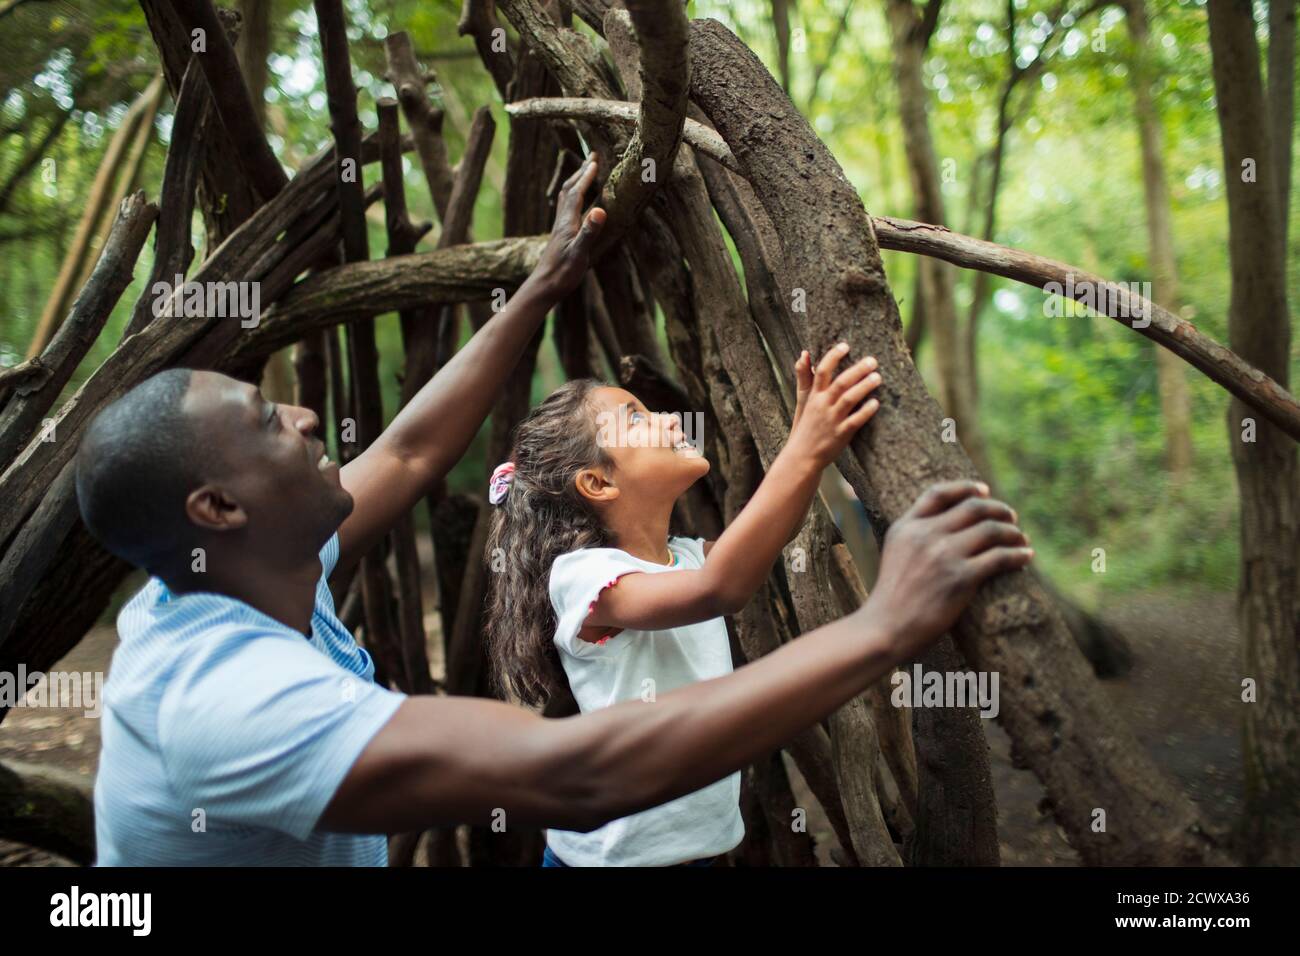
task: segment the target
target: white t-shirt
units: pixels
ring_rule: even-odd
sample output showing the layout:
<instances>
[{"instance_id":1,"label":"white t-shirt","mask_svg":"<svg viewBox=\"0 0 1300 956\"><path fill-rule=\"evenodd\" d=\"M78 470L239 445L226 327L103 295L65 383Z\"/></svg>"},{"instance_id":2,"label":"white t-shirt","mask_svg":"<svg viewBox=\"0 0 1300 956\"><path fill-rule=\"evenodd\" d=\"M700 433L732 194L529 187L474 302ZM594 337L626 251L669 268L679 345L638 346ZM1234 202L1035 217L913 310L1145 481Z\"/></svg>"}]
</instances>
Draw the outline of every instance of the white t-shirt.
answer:
<instances>
[{"instance_id":1,"label":"white t-shirt","mask_svg":"<svg viewBox=\"0 0 1300 956\"><path fill-rule=\"evenodd\" d=\"M667 544L675 559L673 566L647 562L615 548L584 549L563 555L554 562L549 581L550 597L558 619L555 642L574 697L583 713L626 701L644 701L643 706L652 707L658 696L694 682L722 676L734 670L727 631L722 617L654 632L626 629L597 644L580 639L579 632L601 592L628 573L667 573L704 566L703 540L672 537ZM738 846L745 833L739 803L741 774L736 772L702 789L646 811L615 820L589 833L550 829L546 837L549 847L563 862L571 866L666 866L724 853Z\"/></svg>"}]
</instances>

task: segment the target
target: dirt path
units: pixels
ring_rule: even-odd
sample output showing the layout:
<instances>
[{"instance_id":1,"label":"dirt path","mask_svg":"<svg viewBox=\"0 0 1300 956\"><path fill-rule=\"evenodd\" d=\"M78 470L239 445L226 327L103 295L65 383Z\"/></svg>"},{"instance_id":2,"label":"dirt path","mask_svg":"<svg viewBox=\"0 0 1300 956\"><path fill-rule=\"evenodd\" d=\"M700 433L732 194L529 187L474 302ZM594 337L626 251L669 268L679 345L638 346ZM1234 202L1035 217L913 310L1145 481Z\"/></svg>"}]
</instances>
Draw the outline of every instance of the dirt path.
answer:
<instances>
[{"instance_id":1,"label":"dirt path","mask_svg":"<svg viewBox=\"0 0 1300 956\"><path fill-rule=\"evenodd\" d=\"M1160 765L1187 789L1212 824L1227 827L1241 808L1240 701L1239 671L1233 596L1217 594L1186 597L1157 593L1131 597L1102 613L1129 637L1138 659L1132 675L1102 685ZM1032 774L1012 767L1009 740L999 726L987 723L998 806L1003 865L1077 865L1078 859L1052 818L1039 810L1045 794ZM99 747L99 722L76 709L17 709L0 726L0 757L53 764L94 779ZM60 670L106 671L117 639L113 627L94 629L56 668ZM58 865L62 862L48 854L0 841L0 865ZM809 824L824 846L829 838L823 819L812 818Z\"/></svg>"},{"instance_id":2,"label":"dirt path","mask_svg":"<svg viewBox=\"0 0 1300 956\"><path fill-rule=\"evenodd\" d=\"M1103 612L1103 617L1122 631L1131 642L1137 659L1133 672L1124 679L1102 682L1105 690L1159 765L1187 790L1212 826L1228 828L1240 813L1242 798L1239 661L1233 596L1216 594L1182 597L1158 593L1134 596ZM1051 817L1038 810L1045 793L1031 773L1011 767L1009 739L1000 727L989 727L1004 865L1078 865L1078 858Z\"/></svg>"}]
</instances>

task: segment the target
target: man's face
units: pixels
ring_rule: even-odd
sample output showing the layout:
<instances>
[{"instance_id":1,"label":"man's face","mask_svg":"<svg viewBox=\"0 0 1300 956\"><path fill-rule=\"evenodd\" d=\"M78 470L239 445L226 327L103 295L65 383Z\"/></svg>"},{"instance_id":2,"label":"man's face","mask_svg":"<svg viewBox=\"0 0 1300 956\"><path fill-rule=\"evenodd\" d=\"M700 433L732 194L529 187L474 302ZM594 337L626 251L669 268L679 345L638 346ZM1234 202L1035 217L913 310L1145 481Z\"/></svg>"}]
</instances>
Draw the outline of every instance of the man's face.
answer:
<instances>
[{"instance_id":1,"label":"man's face","mask_svg":"<svg viewBox=\"0 0 1300 956\"><path fill-rule=\"evenodd\" d=\"M323 441L316 434L320 421L310 409L268 402L254 386L214 372L195 372L181 410L194 421L200 435L216 449L219 473L204 477L206 481L218 486L248 514L248 528L259 536L286 541L301 539L319 549L353 509L353 498L341 485L338 465L327 458Z\"/></svg>"}]
</instances>

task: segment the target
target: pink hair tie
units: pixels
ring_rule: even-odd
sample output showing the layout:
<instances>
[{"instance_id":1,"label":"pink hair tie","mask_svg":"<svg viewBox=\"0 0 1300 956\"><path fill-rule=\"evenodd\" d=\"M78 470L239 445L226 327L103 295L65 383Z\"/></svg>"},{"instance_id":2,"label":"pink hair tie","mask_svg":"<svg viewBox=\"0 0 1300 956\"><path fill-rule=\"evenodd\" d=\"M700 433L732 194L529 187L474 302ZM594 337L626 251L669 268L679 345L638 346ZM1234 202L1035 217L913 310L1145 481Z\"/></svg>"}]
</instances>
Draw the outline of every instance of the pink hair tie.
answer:
<instances>
[{"instance_id":1,"label":"pink hair tie","mask_svg":"<svg viewBox=\"0 0 1300 956\"><path fill-rule=\"evenodd\" d=\"M515 464L511 462L506 462L497 466L492 473L489 483L489 502L493 505L498 505L503 501L507 494L515 472Z\"/></svg>"}]
</instances>

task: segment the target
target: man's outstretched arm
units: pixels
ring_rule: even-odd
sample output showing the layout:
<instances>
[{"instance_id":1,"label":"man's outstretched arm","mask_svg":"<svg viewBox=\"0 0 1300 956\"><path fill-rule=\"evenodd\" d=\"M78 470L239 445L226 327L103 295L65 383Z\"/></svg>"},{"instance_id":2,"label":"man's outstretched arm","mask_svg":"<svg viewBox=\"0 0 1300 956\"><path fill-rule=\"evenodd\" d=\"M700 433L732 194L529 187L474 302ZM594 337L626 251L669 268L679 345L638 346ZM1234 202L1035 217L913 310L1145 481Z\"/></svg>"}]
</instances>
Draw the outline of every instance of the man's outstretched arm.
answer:
<instances>
[{"instance_id":1,"label":"man's outstretched arm","mask_svg":"<svg viewBox=\"0 0 1300 956\"><path fill-rule=\"evenodd\" d=\"M779 747L914 656L951 627L985 578L1025 566L1033 555L1008 506L987 498L987 488L968 481L931 487L887 534L877 584L865 606L853 614L819 629L728 675L670 692L652 703L628 702L581 716L551 720L501 702L463 698L414 697L407 699L361 754L316 824L323 829L348 832L403 832L456 823L487 824L502 812L506 826L543 826L584 830L697 790Z\"/></svg>"},{"instance_id":2,"label":"man's outstretched arm","mask_svg":"<svg viewBox=\"0 0 1300 956\"><path fill-rule=\"evenodd\" d=\"M525 349L551 309L581 281L590 264L590 255L605 218L604 209L594 208L583 215L584 199L598 172L594 155L566 182L560 191L551 239L533 272L504 307L418 392L371 447L341 470L341 482L354 499L354 510L340 528L340 556L335 572L350 566L368 551L462 456L491 409Z\"/></svg>"}]
</instances>

